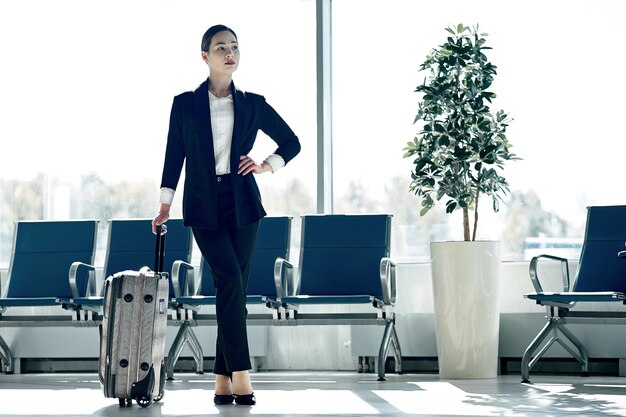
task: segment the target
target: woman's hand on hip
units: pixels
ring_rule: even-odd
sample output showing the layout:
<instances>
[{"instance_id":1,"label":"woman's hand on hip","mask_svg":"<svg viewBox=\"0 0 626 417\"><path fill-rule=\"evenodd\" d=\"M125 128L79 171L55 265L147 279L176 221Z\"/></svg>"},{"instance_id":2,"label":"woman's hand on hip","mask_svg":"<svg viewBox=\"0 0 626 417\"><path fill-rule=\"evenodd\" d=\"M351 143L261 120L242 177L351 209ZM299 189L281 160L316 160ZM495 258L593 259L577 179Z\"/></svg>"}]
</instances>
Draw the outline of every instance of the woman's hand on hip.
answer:
<instances>
[{"instance_id":1,"label":"woman's hand on hip","mask_svg":"<svg viewBox=\"0 0 626 417\"><path fill-rule=\"evenodd\" d=\"M164 224L169 219L170 215L170 205L163 203L162 202L159 213L155 217L152 222L152 232L156 234L156 230L157 226Z\"/></svg>"},{"instance_id":2,"label":"woman's hand on hip","mask_svg":"<svg viewBox=\"0 0 626 417\"><path fill-rule=\"evenodd\" d=\"M258 164L250 157L246 155L240 155L240 161L238 169L238 174L242 175L246 175L251 172L256 174L260 174L267 171L271 170L270 164L264 161L261 165Z\"/></svg>"}]
</instances>

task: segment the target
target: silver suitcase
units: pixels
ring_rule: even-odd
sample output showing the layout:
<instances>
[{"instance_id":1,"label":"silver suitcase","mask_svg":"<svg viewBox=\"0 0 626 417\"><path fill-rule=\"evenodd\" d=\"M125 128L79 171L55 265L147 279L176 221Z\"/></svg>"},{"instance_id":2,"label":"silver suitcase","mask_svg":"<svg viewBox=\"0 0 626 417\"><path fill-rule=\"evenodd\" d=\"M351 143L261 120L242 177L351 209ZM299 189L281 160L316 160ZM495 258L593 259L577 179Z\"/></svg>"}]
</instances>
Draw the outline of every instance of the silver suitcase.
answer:
<instances>
[{"instance_id":1,"label":"silver suitcase","mask_svg":"<svg viewBox=\"0 0 626 417\"><path fill-rule=\"evenodd\" d=\"M168 275L162 271L164 252L164 235L157 231L156 271L151 271L147 266L138 271L123 271L106 278L105 285L103 320L100 329L101 335L100 342L99 375L105 397L110 398L118 398L120 406L130 405L133 399L142 407L146 407L154 401L158 401L164 396L165 376L164 357L169 289Z\"/></svg>"}]
</instances>

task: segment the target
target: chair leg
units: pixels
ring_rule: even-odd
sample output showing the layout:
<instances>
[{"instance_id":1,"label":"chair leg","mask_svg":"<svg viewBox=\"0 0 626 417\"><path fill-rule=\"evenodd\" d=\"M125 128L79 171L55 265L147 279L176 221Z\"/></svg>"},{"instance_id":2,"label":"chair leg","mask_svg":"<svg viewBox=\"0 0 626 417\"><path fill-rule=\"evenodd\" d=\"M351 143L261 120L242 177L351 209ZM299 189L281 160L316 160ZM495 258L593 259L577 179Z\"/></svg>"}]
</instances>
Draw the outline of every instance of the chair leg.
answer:
<instances>
[{"instance_id":1,"label":"chair leg","mask_svg":"<svg viewBox=\"0 0 626 417\"><path fill-rule=\"evenodd\" d=\"M392 335L391 339L392 345L394 349L395 369L395 373L402 374L402 354L398 336L396 330L394 322L392 331Z\"/></svg>"},{"instance_id":2,"label":"chair leg","mask_svg":"<svg viewBox=\"0 0 626 417\"><path fill-rule=\"evenodd\" d=\"M391 337L394 330L393 321L387 321L379 350L377 368L378 366L378 381L385 381L385 365L388 352L391 341Z\"/></svg>"},{"instance_id":3,"label":"chair leg","mask_svg":"<svg viewBox=\"0 0 626 417\"><path fill-rule=\"evenodd\" d=\"M582 342L566 327L564 319L552 317L533 341L526 350L522 359L521 369L522 377L522 383L529 383L529 371L551 346L554 342L558 342L567 352L581 364L582 368L582 376L588 376L588 354ZM551 330L554 334L550 339L533 358L532 354L540 345ZM577 353L559 337L559 331L578 351Z\"/></svg>"},{"instance_id":4,"label":"chair leg","mask_svg":"<svg viewBox=\"0 0 626 417\"><path fill-rule=\"evenodd\" d=\"M533 359L533 354L535 351L541 344L551 331L556 328L556 320L551 318L544 326L542 329L529 345L523 354L521 365L521 371L522 383L529 383L529 375L530 369L543 354L544 349ZM551 340L548 345L551 345L555 340Z\"/></svg>"},{"instance_id":5,"label":"chair leg","mask_svg":"<svg viewBox=\"0 0 626 417\"><path fill-rule=\"evenodd\" d=\"M174 340L170 349L167 356L166 367L166 374L167 380L173 380L174 368L175 364L180 356L182 350L188 339L187 338L186 334L190 324L187 320L181 324L181 325Z\"/></svg>"},{"instance_id":6,"label":"chair leg","mask_svg":"<svg viewBox=\"0 0 626 417\"><path fill-rule=\"evenodd\" d=\"M203 353L201 345L195 334L192 327L188 327L186 331L187 339L193 357L196 364L196 374L204 374L203 357Z\"/></svg>"},{"instance_id":7,"label":"chair leg","mask_svg":"<svg viewBox=\"0 0 626 417\"><path fill-rule=\"evenodd\" d=\"M570 347L566 345L559 339L559 343L582 365L582 376L588 376L588 354L582 342L567 328L566 329L565 323L557 322L557 327L563 334L578 350L579 354L576 354Z\"/></svg>"},{"instance_id":8,"label":"chair leg","mask_svg":"<svg viewBox=\"0 0 626 417\"><path fill-rule=\"evenodd\" d=\"M0 370L2 370L6 373L14 373L14 364L10 349L2 337L0 335L0 362L1 367Z\"/></svg>"}]
</instances>

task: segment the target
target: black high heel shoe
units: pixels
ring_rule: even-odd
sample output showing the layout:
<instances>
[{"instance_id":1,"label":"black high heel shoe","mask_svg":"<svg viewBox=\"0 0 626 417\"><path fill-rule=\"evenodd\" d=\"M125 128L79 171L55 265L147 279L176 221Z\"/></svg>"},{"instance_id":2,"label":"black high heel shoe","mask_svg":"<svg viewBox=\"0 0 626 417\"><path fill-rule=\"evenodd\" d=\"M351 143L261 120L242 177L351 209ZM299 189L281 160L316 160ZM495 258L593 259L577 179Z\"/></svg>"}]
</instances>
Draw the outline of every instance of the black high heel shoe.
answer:
<instances>
[{"instance_id":1,"label":"black high heel shoe","mask_svg":"<svg viewBox=\"0 0 626 417\"><path fill-rule=\"evenodd\" d=\"M222 395L215 394L214 397L214 404L217 405L221 405L232 404L235 399L235 396L230 394Z\"/></svg>"},{"instance_id":2,"label":"black high heel shoe","mask_svg":"<svg viewBox=\"0 0 626 417\"><path fill-rule=\"evenodd\" d=\"M234 400L236 404L243 405L255 405L256 403L256 399L254 395L254 392L250 394L241 395L233 394Z\"/></svg>"}]
</instances>

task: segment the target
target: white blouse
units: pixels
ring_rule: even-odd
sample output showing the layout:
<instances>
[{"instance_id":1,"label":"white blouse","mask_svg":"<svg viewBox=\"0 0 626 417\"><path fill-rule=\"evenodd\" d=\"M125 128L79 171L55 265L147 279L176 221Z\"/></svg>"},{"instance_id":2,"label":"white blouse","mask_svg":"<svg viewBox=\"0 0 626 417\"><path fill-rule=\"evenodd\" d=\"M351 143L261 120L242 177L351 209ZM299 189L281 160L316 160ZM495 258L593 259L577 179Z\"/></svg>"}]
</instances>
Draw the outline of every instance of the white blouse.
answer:
<instances>
[{"instance_id":1,"label":"white blouse","mask_svg":"<svg viewBox=\"0 0 626 417\"><path fill-rule=\"evenodd\" d=\"M234 122L234 108L232 94L225 97L218 97L209 92L209 102L215 161L216 175L230 174L230 155Z\"/></svg>"},{"instance_id":2,"label":"white blouse","mask_svg":"<svg viewBox=\"0 0 626 417\"><path fill-rule=\"evenodd\" d=\"M234 107L232 95L225 97L218 97L209 92L209 103L215 160L216 175L222 175L230 173L230 158L234 120ZM273 174L285 165L283 158L279 155L275 154L271 154L264 160L270 164ZM165 187L161 188L160 202L171 205L174 198L175 190Z\"/></svg>"}]
</instances>

